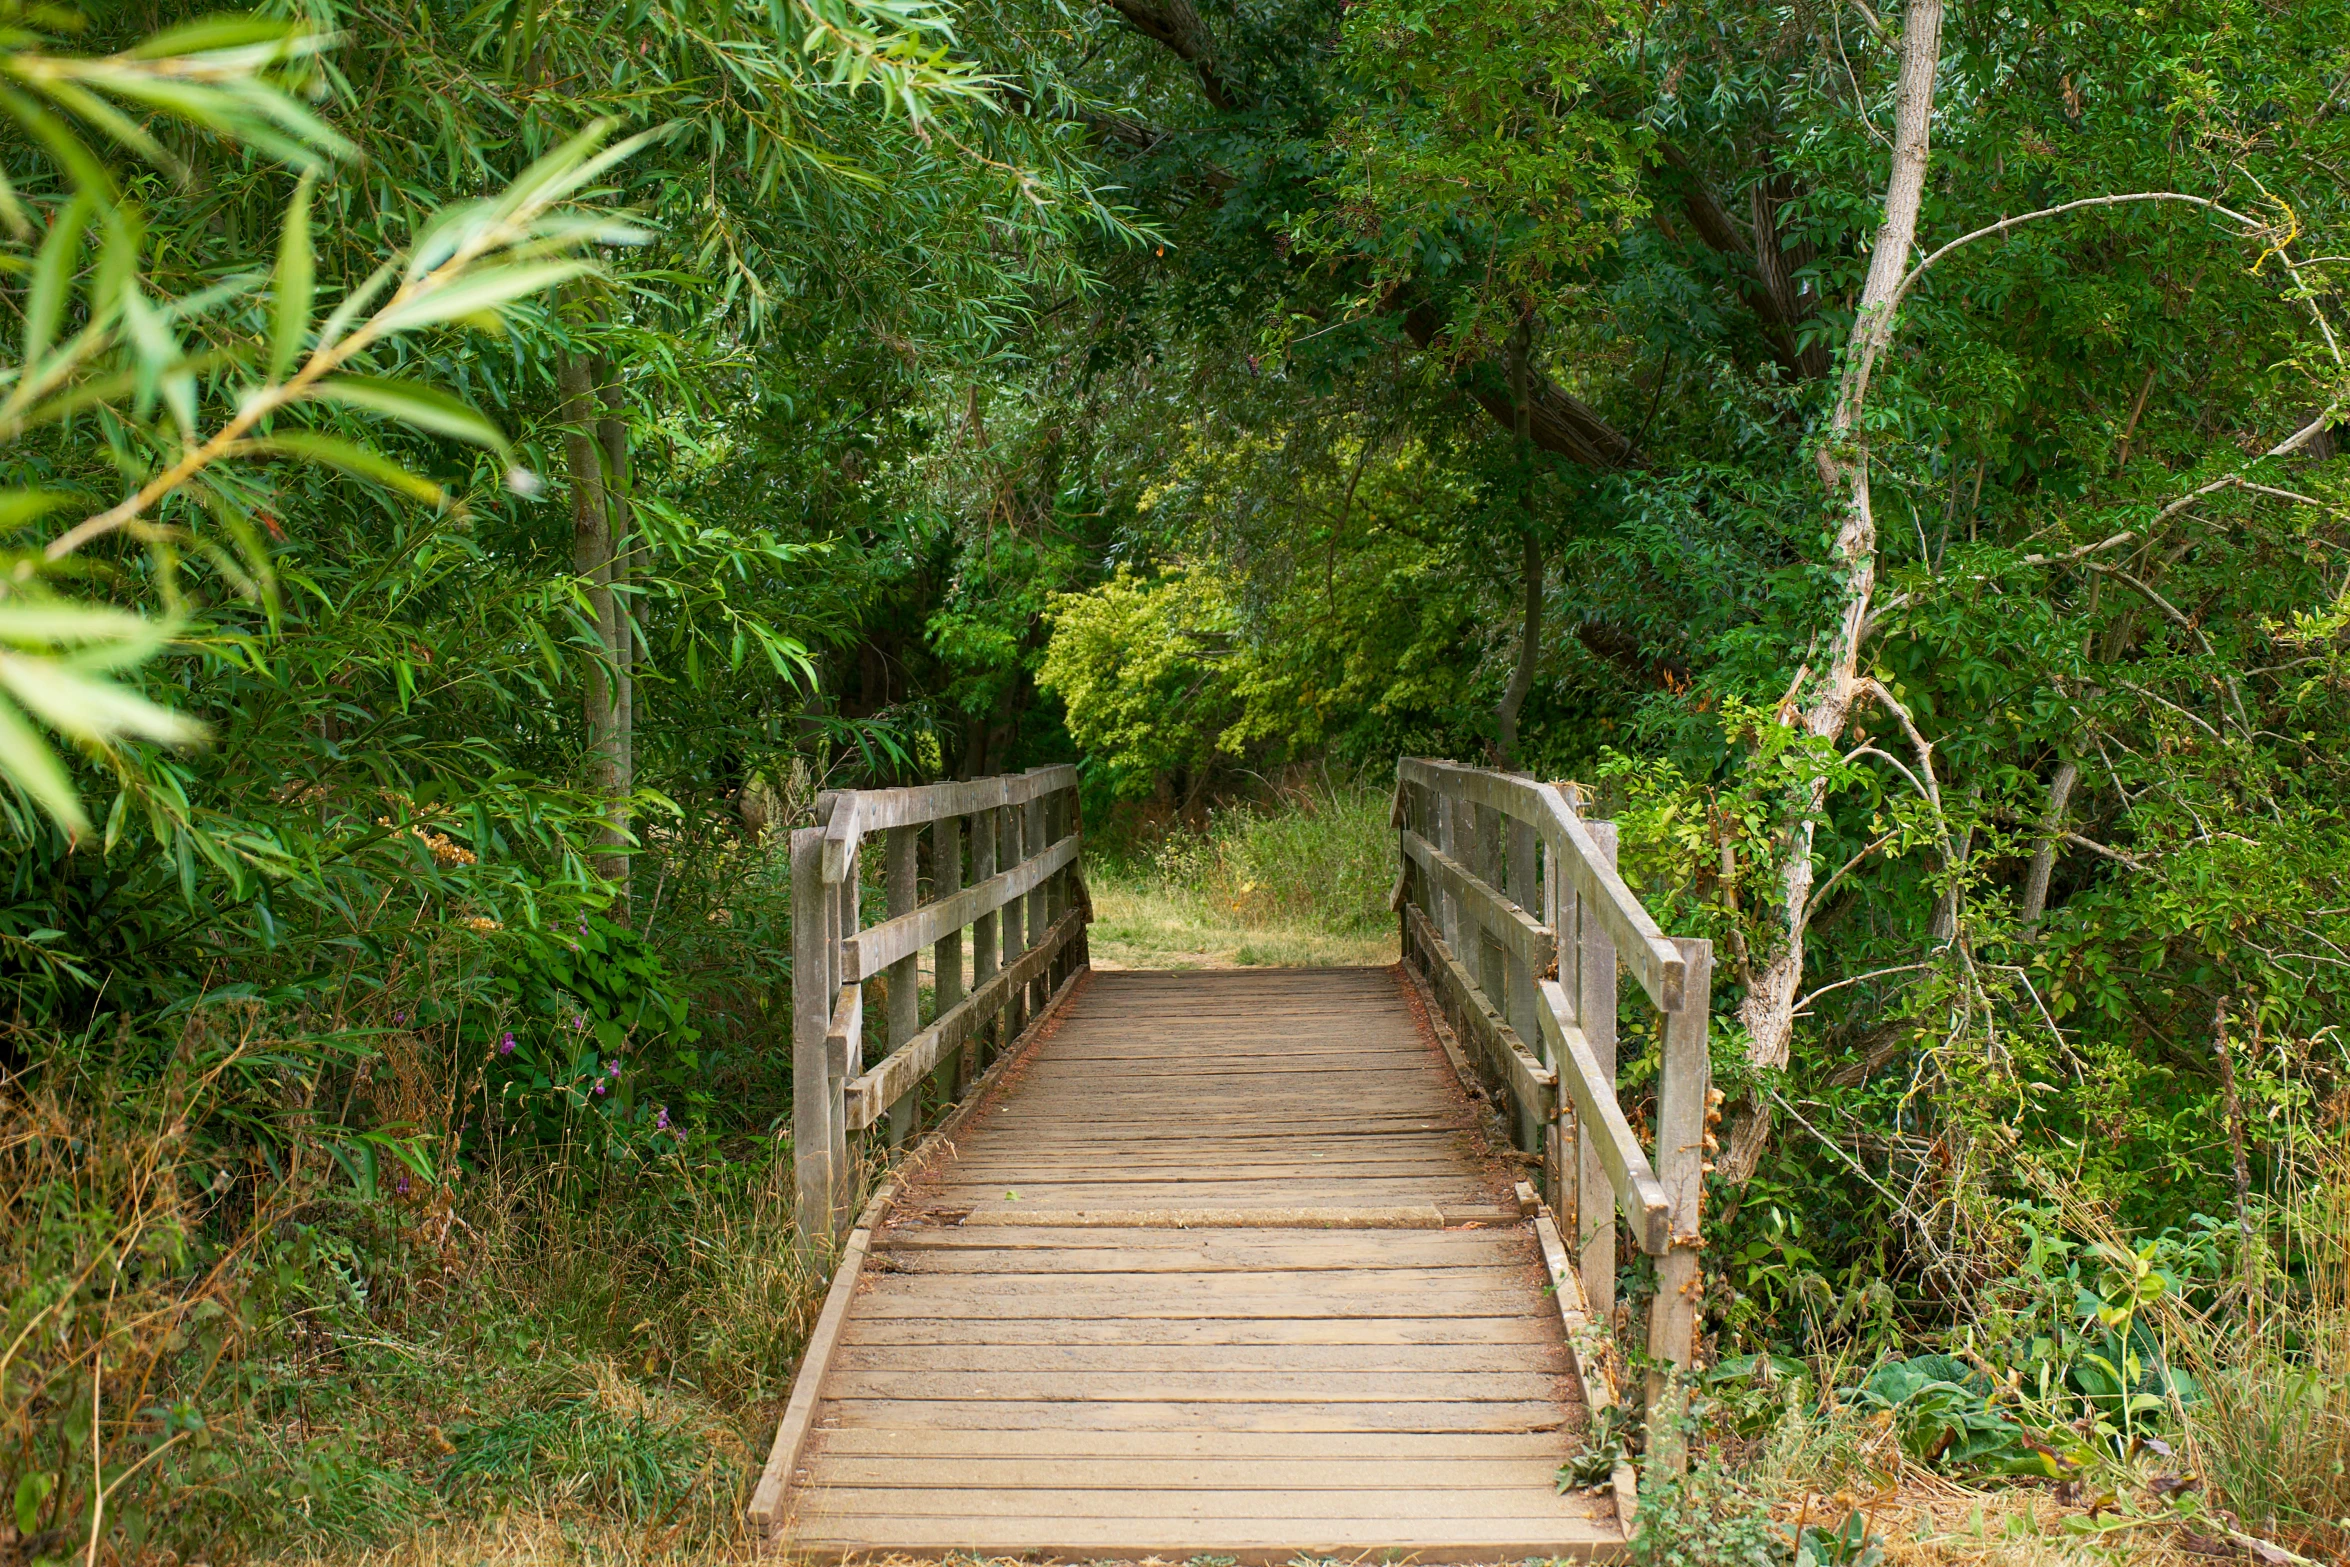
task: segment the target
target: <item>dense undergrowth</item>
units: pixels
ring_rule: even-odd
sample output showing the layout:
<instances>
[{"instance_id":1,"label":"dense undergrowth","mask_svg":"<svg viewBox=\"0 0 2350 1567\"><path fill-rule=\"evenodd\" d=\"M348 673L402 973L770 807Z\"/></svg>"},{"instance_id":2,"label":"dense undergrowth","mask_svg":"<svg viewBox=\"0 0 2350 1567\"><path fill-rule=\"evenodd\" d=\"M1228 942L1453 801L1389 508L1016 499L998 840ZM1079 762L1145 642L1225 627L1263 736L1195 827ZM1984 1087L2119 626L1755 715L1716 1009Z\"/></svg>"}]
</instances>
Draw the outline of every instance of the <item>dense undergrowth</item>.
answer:
<instances>
[{"instance_id":1,"label":"dense undergrowth","mask_svg":"<svg viewBox=\"0 0 2350 1567\"><path fill-rule=\"evenodd\" d=\"M1845 5L967 0L309 3L246 14L0 3L0 1561L223 1561L281 1551L721 1551L822 1282L786 1222L790 928L778 843L823 790L1079 763L1097 832L1102 954L1155 962L1380 962L1393 954L1384 794L1398 752L1571 774L1622 828L1625 871L1673 932L1712 938L1727 1134L1710 1187L1698 1474L1651 1511L1660 1560L1867 1562L1876 1487L1990 1487L2018 1551L2340 1552L2350 1506L2350 1223L2342 1157L2350 1016L2350 612L2342 0ZM1904 102L1924 183L1901 228L1888 169ZM1623 1092L1641 1113L1653 1022L1626 1008ZM1865 279L1911 249L1944 258L1894 302ZM1869 321L1897 327L1858 384Z\"/></svg>"}]
</instances>

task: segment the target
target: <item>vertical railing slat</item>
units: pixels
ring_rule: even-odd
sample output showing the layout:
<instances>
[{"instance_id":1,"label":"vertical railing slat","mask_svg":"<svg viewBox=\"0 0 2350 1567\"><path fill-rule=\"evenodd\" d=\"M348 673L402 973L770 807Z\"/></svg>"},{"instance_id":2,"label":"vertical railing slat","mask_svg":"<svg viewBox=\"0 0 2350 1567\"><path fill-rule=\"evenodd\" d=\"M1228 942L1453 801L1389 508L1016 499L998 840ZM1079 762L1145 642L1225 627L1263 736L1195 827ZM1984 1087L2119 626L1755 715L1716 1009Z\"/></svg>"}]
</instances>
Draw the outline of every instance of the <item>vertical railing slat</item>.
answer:
<instances>
[{"instance_id":1,"label":"vertical railing slat","mask_svg":"<svg viewBox=\"0 0 2350 1567\"><path fill-rule=\"evenodd\" d=\"M917 874L920 826L907 825L888 829L884 851L884 876L887 914L892 918L914 912L920 902ZM919 954L910 953L887 970L887 1033L884 1049L895 1050L919 1030ZM891 1148L901 1147L920 1130L921 1092L919 1084L888 1108L887 1142Z\"/></svg>"},{"instance_id":2,"label":"vertical railing slat","mask_svg":"<svg viewBox=\"0 0 2350 1567\"><path fill-rule=\"evenodd\" d=\"M991 807L974 813L967 819L971 858L969 874L973 885L985 882L997 873L998 811ZM975 992L998 972L1001 960L1001 910L982 914L972 925L972 984ZM975 1065L982 1070L992 1061L994 1043L982 1029Z\"/></svg>"},{"instance_id":3,"label":"vertical railing slat","mask_svg":"<svg viewBox=\"0 0 2350 1567\"><path fill-rule=\"evenodd\" d=\"M932 823L932 901L941 901L954 895L963 885L961 818L949 815ZM934 1016L942 1017L966 995L963 980L963 929L959 927L943 934L933 946L934 990ZM971 1074L968 1065L972 1051L959 1051L951 1064L943 1064L933 1079L943 1099L959 1100L967 1088Z\"/></svg>"},{"instance_id":4,"label":"vertical railing slat","mask_svg":"<svg viewBox=\"0 0 2350 1567\"><path fill-rule=\"evenodd\" d=\"M1579 1024L1601 1071L1614 1081L1617 1051L1618 963L1613 939L1595 913L1568 892L1576 907L1576 977L1573 986ZM1616 1198L1594 1138L1582 1138L1575 1247L1593 1319L1612 1322L1616 1291ZM1605 864L1612 869L1617 864L1618 838L1616 823L1590 820L1587 824Z\"/></svg>"},{"instance_id":5,"label":"vertical railing slat","mask_svg":"<svg viewBox=\"0 0 2350 1567\"><path fill-rule=\"evenodd\" d=\"M1687 973L1684 1007L1665 1016L1654 1157L1658 1177L1671 1201L1672 1247L1657 1260L1657 1293L1651 1309L1648 1383L1651 1449L1655 1462L1674 1474L1687 1466L1678 1412L1687 1388L1662 1368L1692 1365L1701 1303L1700 1232L1705 1108L1710 1082L1708 1027L1712 946L1708 940L1677 939Z\"/></svg>"},{"instance_id":6,"label":"vertical railing slat","mask_svg":"<svg viewBox=\"0 0 2350 1567\"><path fill-rule=\"evenodd\" d=\"M793 1109L796 1221L803 1246L830 1242L832 1175L830 1156L831 1109L825 1044L830 1018L827 951L830 921L823 916L829 901L822 880L822 828L802 828L790 833L789 848L793 895Z\"/></svg>"}]
</instances>

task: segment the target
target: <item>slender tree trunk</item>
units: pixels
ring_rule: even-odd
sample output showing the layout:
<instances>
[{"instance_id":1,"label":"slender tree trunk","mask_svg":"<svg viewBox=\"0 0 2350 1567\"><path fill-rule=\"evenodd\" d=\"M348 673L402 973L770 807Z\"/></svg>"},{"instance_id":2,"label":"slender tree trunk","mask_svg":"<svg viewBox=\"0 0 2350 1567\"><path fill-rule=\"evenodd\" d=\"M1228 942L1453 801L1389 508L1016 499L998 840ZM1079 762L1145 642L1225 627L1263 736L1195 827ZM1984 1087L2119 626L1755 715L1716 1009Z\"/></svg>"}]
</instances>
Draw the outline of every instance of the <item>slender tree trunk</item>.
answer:
<instances>
[{"instance_id":1,"label":"slender tree trunk","mask_svg":"<svg viewBox=\"0 0 2350 1567\"><path fill-rule=\"evenodd\" d=\"M1534 680L1539 653L1544 609L1544 557L1535 539L1529 533L1523 543L1522 578L1523 595L1520 644L1515 667L1502 697L1499 709L1499 749L1503 768L1518 767L1518 733L1520 712Z\"/></svg>"},{"instance_id":2,"label":"slender tree trunk","mask_svg":"<svg viewBox=\"0 0 2350 1567\"><path fill-rule=\"evenodd\" d=\"M596 406L594 368L586 355L565 354L558 367L565 449L570 480L575 573L589 584L590 611L599 640L585 677L585 721L589 741L588 768L590 785L609 806L619 794L619 753L616 697L610 664L613 635L614 604L611 589L611 532L602 460L595 440ZM622 867L611 855L600 857L599 873L616 879Z\"/></svg>"},{"instance_id":3,"label":"slender tree trunk","mask_svg":"<svg viewBox=\"0 0 2350 1567\"><path fill-rule=\"evenodd\" d=\"M1509 370L1513 403L1516 455L1521 469L1524 536L1521 569L1522 593L1521 637L1516 663L1501 699L1497 714L1499 760L1504 769L1518 766L1518 729L1520 712L1533 683L1539 653L1544 601L1544 558L1534 531L1531 426L1528 392L1531 312L1522 317L1509 343Z\"/></svg>"},{"instance_id":4,"label":"slender tree trunk","mask_svg":"<svg viewBox=\"0 0 2350 1567\"><path fill-rule=\"evenodd\" d=\"M1909 263L1929 160L1930 132L1943 12L1942 0L1906 0L1901 40L1892 155L1882 220L1872 243L1870 265L1847 346L1839 393L1827 434L1814 457L1831 509L1840 516L1834 556L1843 576L1843 600L1824 666L1809 694L1783 718L1821 740L1842 735L1861 689L1860 652L1868 628L1877 563L1867 444L1861 418L1874 361L1891 340L1897 316L1892 303ZM1778 895L1778 949L1757 974L1740 1009L1755 1066L1782 1068L1789 1058L1793 1017L1803 978L1806 936L1815 871L1812 848L1828 790L1824 778L1798 787L1786 813L1786 853ZM1768 1139L1771 1124L1764 1099L1752 1098L1719 1165L1722 1175L1739 1184L1752 1177Z\"/></svg>"},{"instance_id":5,"label":"slender tree trunk","mask_svg":"<svg viewBox=\"0 0 2350 1567\"><path fill-rule=\"evenodd\" d=\"M607 508L611 538L610 580L614 588L611 623L614 684L615 767L612 817L607 841L614 847L624 901L630 892L628 845L630 822L628 801L634 786L634 670L636 647L632 596L622 591L631 581L634 547L633 474L624 400L616 371L606 365L600 392L603 415L596 424L607 494Z\"/></svg>"},{"instance_id":6,"label":"slender tree trunk","mask_svg":"<svg viewBox=\"0 0 2350 1567\"><path fill-rule=\"evenodd\" d=\"M2079 766L2068 757L2060 763L2049 785L2049 804L2029 869L2020 914L2020 923L2027 930L2035 926L2044 913L2058 845L2061 841L2069 799L2079 777Z\"/></svg>"}]
</instances>

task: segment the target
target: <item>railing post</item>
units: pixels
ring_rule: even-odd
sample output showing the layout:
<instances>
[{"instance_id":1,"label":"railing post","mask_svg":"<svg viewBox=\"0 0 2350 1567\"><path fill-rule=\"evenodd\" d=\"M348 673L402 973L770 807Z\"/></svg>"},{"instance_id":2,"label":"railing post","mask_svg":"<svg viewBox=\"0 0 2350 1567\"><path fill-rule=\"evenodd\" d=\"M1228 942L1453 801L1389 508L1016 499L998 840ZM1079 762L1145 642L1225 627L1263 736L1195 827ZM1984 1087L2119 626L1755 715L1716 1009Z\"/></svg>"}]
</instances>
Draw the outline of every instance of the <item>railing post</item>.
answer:
<instances>
[{"instance_id":1,"label":"railing post","mask_svg":"<svg viewBox=\"0 0 2350 1567\"><path fill-rule=\"evenodd\" d=\"M892 918L911 913L918 907L918 826L891 827L885 840L884 869L887 914ZM890 966L887 973L886 1049L895 1050L919 1031L919 956L911 953ZM920 1130L921 1096L919 1084L888 1108L887 1142L891 1148L900 1147Z\"/></svg>"},{"instance_id":2,"label":"railing post","mask_svg":"<svg viewBox=\"0 0 2350 1567\"><path fill-rule=\"evenodd\" d=\"M1023 809L1023 840L1028 857L1041 855L1049 846L1048 806L1045 797L1039 795L1031 798ZM1027 895L1026 940L1029 946L1040 944L1050 930L1048 888L1041 883ZM1026 986L1029 1016L1040 1015L1050 996L1050 975L1040 974Z\"/></svg>"},{"instance_id":3,"label":"railing post","mask_svg":"<svg viewBox=\"0 0 2350 1567\"><path fill-rule=\"evenodd\" d=\"M1686 1400L1685 1383L1662 1368L1689 1368L1694 1358L1694 1342L1701 1304L1700 1227L1706 1098L1710 1087L1709 1045L1711 941L1682 938L1675 941L1687 968L1682 1008L1665 1016L1662 1068L1659 1079L1655 1160L1658 1177L1671 1202L1672 1248L1657 1260L1657 1292L1651 1308L1648 1382L1650 1453L1670 1473L1682 1473L1688 1460L1680 1421Z\"/></svg>"},{"instance_id":4,"label":"railing post","mask_svg":"<svg viewBox=\"0 0 2350 1567\"><path fill-rule=\"evenodd\" d=\"M1536 870L1536 837L1531 825L1505 814L1499 818L1501 829L1501 886L1505 896L1538 922L1543 920ZM1526 1047L1540 1056L1548 1056L1537 1012L1536 976L1515 949L1503 953L1505 989L1501 999L1503 1014ZM1519 1139L1522 1149L1538 1156L1545 1155L1549 1124L1555 1109L1537 1105L1519 1106Z\"/></svg>"},{"instance_id":5,"label":"railing post","mask_svg":"<svg viewBox=\"0 0 2350 1567\"><path fill-rule=\"evenodd\" d=\"M1617 956L1614 943L1600 918L1570 889L1562 887L1561 902L1572 907L1575 933L1575 973L1567 985L1575 1001L1577 1020L1600 1070L1613 1083L1617 1056ZM1615 1302L1617 1239L1615 1194L1596 1140L1578 1128L1577 1223L1575 1242L1587 1300L1595 1322L1612 1323ZM1604 865L1612 871L1618 863L1618 833L1614 822L1593 820L1586 823Z\"/></svg>"},{"instance_id":6,"label":"railing post","mask_svg":"<svg viewBox=\"0 0 2350 1567\"><path fill-rule=\"evenodd\" d=\"M963 885L961 818L949 815L932 823L932 899L937 902L952 897ZM962 928L944 932L933 946L934 990L934 1017L943 1017L964 997ZM943 1063L933 1078L943 1100L961 1100L970 1079L970 1049L958 1051L951 1063Z\"/></svg>"},{"instance_id":7,"label":"railing post","mask_svg":"<svg viewBox=\"0 0 2350 1567\"><path fill-rule=\"evenodd\" d=\"M1082 874L1082 785L1070 788L1067 803L1067 824L1069 833L1079 839L1079 853L1065 874L1068 894L1073 901L1084 897ZM1090 960L1087 926L1081 922L1076 934L1073 950L1073 963L1076 968L1089 967Z\"/></svg>"},{"instance_id":8,"label":"railing post","mask_svg":"<svg viewBox=\"0 0 2350 1567\"><path fill-rule=\"evenodd\" d=\"M998 871L1013 869L1027 858L1022 841L1024 813L1018 805L1005 805L996 812L999 837ZM1025 952L1028 944L1024 934L1024 899L1015 898L1006 902L1001 911L1001 962L1008 968ZM1025 996L1016 988L1006 993L998 1048L1008 1049L1026 1024Z\"/></svg>"},{"instance_id":9,"label":"railing post","mask_svg":"<svg viewBox=\"0 0 2350 1567\"><path fill-rule=\"evenodd\" d=\"M832 900L822 880L823 829L819 827L792 830L789 843L793 896L793 1144L797 1222L801 1246L815 1252L828 1248L832 1237L832 1128L842 1116L832 1103L833 1087L825 1055L834 991L827 948L838 949L830 934Z\"/></svg>"},{"instance_id":10,"label":"railing post","mask_svg":"<svg viewBox=\"0 0 2350 1567\"><path fill-rule=\"evenodd\" d=\"M997 873L998 809L989 807L973 813L968 820L971 859L970 878L974 885L984 883ZM976 992L998 971L1000 964L1000 911L990 911L976 918L972 927L972 988ZM991 1047L982 1026L975 1041L973 1070L983 1070L991 1061Z\"/></svg>"},{"instance_id":11,"label":"railing post","mask_svg":"<svg viewBox=\"0 0 2350 1567\"><path fill-rule=\"evenodd\" d=\"M859 1026L844 1058L828 1056L828 1104L834 1200L834 1234L846 1229L857 1205L856 1175L847 1140L845 1088L848 1081L863 1072L863 1027ZM847 985L841 944L862 929L862 842L850 847L841 884L831 890L834 916L827 949L829 986L835 995ZM860 1026L864 1002L860 983L855 999Z\"/></svg>"}]
</instances>

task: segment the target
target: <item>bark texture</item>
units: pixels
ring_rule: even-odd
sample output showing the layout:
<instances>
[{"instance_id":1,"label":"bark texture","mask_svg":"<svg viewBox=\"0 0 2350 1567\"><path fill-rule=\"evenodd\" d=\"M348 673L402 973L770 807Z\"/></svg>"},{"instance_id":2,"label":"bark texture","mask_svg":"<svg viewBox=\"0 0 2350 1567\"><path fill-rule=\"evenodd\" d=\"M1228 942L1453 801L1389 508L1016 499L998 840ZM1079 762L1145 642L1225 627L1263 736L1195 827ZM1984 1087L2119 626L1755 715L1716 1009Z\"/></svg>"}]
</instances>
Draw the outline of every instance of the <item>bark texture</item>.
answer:
<instances>
[{"instance_id":1,"label":"bark texture","mask_svg":"<svg viewBox=\"0 0 2350 1567\"><path fill-rule=\"evenodd\" d=\"M1870 265L1850 336L1830 427L1815 456L1828 505L1840 520L1833 552L1843 579L1842 601L1822 667L1809 693L1783 713L1810 735L1824 740L1842 735L1864 685L1859 668L1877 574L1877 549L1866 441L1860 422L1875 361L1891 341L1926 180L1943 11L1942 0L1908 0L1904 14L1892 153L1883 217L1871 245ZM1815 873L1814 840L1827 786L1821 779L1799 787L1784 816L1787 842L1777 901L1778 947L1758 971L1740 1010L1755 1066L1777 1070L1789 1060L1793 1017L1803 978L1806 938ZM1734 1183L1751 1178L1769 1137L1770 1119L1763 1100L1751 1100L1719 1165Z\"/></svg>"}]
</instances>

